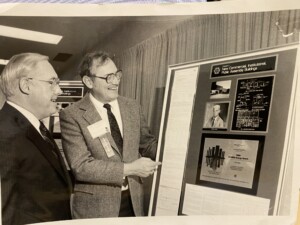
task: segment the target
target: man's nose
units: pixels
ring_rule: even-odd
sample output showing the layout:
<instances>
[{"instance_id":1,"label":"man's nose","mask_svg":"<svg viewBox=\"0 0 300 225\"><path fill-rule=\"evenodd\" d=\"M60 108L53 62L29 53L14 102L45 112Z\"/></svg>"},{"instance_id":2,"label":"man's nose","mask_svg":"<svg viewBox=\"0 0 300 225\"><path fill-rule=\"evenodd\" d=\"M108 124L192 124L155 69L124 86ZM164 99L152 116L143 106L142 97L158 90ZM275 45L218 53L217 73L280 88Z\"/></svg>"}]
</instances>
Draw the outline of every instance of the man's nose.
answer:
<instances>
[{"instance_id":1,"label":"man's nose","mask_svg":"<svg viewBox=\"0 0 300 225\"><path fill-rule=\"evenodd\" d=\"M58 84L55 90L55 92L57 95L61 95L63 92L60 87Z\"/></svg>"}]
</instances>

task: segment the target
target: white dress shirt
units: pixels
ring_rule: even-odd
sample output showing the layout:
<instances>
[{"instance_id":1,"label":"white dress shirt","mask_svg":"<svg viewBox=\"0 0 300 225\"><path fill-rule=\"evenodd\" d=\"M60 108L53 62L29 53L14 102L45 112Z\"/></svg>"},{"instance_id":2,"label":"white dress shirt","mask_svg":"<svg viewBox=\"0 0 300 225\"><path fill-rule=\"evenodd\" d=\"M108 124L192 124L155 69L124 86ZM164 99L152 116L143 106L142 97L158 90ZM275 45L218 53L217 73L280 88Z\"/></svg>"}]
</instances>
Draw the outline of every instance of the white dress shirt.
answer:
<instances>
[{"instance_id":1,"label":"white dress shirt","mask_svg":"<svg viewBox=\"0 0 300 225\"><path fill-rule=\"evenodd\" d=\"M104 103L103 103L98 100L90 93L89 96L91 100L91 101L100 115L102 119L106 123L109 130L110 132L110 124L108 119L107 112L106 108L102 107L104 106ZM118 102L119 101L115 100L114 101L107 103L111 105L111 110L115 117L117 121L122 137L123 137L123 128L121 116Z\"/></svg>"}]
</instances>

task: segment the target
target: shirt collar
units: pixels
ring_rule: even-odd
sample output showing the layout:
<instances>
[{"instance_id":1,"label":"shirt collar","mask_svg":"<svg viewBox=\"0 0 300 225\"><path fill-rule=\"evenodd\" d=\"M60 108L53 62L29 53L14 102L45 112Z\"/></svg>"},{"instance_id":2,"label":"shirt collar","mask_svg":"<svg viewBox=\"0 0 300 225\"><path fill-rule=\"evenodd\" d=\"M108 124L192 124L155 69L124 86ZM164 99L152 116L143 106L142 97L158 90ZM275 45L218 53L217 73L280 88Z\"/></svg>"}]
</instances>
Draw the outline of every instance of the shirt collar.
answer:
<instances>
[{"instance_id":1,"label":"shirt collar","mask_svg":"<svg viewBox=\"0 0 300 225\"><path fill-rule=\"evenodd\" d=\"M40 132L39 130L40 122L32 113L20 106L10 101L7 101L7 103L16 109L29 120L30 123L36 128L38 132Z\"/></svg>"},{"instance_id":2,"label":"shirt collar","mask_svg":"<svg viewBox=\"0 0 300 225\"><path fill-rule=\"evenodd\" d=\"M104 105L105 104L95 98L90 92L89 95L90 99L95 106L98 110L102 110L105 108L103 107ZM112 109L113 110L117 108L118 104L117 99L114 100L110 102L107 103L110 104Z\"/></svg>"}]
</instances>

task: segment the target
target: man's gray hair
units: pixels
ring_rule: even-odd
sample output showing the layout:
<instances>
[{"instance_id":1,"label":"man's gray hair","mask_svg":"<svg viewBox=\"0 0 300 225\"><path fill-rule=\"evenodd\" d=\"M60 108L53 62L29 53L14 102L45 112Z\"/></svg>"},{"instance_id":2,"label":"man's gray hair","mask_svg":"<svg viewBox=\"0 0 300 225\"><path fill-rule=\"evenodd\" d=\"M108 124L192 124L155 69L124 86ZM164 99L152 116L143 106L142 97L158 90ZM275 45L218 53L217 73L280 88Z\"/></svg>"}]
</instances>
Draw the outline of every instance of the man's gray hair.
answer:
<instances>
[{"instance_id":1,"label":"man's gray hair","mask_svg":"<svg viewBox=\"0 0 300 225\"><path fill-rule=\"evenodd\" d=\"M40 61L47 61L49 60L48 56L46 56L36 53L20 53L22 54L15 55L10 59L8 63L5 67L0 77L0 87L5 96L8 97L13 96L18 88L19 90L19 80L24 77L28 77L29 74L32 74L32 71Z\"/></svg>"},{"instance_id":2,"label":"man's gray hair","mask_svg":"<svg viewBox=\"0 0 300 225\"><path fill-rule=\"evenodd\" d=\"M91 71L94 65L96 68L103 65L107 60L110 60L109 54L104 51L98 50L93 52L92 52L85 55L82 60L79 67L79 74L81 77L82 78L85 76L89 76L93 75L91 72Z\"/></svg>"}]
</instances>

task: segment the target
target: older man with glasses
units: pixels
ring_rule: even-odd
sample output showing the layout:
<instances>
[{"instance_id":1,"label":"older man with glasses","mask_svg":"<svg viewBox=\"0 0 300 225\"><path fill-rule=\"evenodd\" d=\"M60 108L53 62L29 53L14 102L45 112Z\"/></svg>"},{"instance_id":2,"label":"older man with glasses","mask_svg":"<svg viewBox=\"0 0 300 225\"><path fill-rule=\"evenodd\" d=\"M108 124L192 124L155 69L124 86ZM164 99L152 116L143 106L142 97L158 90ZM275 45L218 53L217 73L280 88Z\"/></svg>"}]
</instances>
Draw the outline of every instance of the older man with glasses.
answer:
<instances>
[{"instance_id":1,"label":"older man with glasses","mask_svg":"<svg viewBox=\"0 0 300 225\"><path fill-rule=\"evenodd\" d=\"M80 74L83 82L89 90L83 99L64 109L60 114L63 147L68 161L76 180L74 190L72 213L75 218L123 217L144 215L142 178L151 175L161 163L152 161L155 157L157 144L156 140L150 133L145 121L139 104L135 101L118 95L118 90L122 73L104 51L98 51L87 54L83 59L80 68Z\"/></svg>"},{"instance_id":2,"label":"older man with glasses","mask_svg":"<svg viewBox=\"0 0 300 225\"><path fill-rule=\"evenodd\" d=\"M57 106L56 99L61 93L59 86L59 80L55 71L48 61L48 57L34 53L23 53L12 57L2 72L0 79L0 86L6 98L4 105L0 112L0 159L2 214L2 225L17 225L71 219L70 198L72 187L70 178L62 157L59 150L47 129L41 121L43 119L57 112Z\"/></svg>"}]
</instances>

